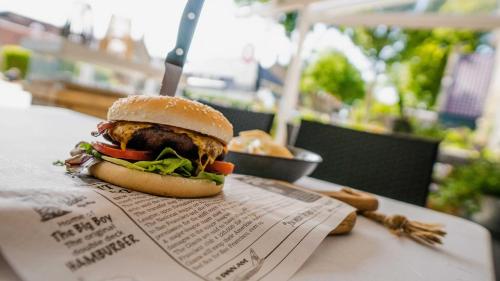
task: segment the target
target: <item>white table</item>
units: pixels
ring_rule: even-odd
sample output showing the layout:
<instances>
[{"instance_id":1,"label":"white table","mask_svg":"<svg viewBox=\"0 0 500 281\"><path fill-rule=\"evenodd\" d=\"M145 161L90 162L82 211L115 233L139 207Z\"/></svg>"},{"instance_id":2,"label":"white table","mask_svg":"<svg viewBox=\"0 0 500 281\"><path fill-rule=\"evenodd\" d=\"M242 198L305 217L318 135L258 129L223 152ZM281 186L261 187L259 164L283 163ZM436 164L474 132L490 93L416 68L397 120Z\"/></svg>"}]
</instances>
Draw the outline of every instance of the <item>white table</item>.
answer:
<instances>
[{"instance_id":1,"label":"white table","mask_svg":"<svg viewBox=\"0 0 500 281\"><path fill-rule=\"evenodd\" d=\"M347 236L328 237L295 275L291 280L340 280L344 281L357 280L378 280L382 281L395 280L482 280L491 281L495 279L493 265L490 234L485 228L466 220L412 205L380 197L380 211L389 214L400 213L412 219L445 224L448 235L444 240L444 245L439 247L426 247L405 238L398 238L379 225L360 216L353 231ZM0 156L8 157L18 161L25 161L33 165L50 165L54 160L66 158L70 149L80 140L91 140L90 131L95 129L98 119L67 110L41 107L33 107L25 110L4 108L0 107ZM330 190L340 188L337 185L305 177L296 184L309 188ZM0 280L15 281L20 280L0 255Z\"/></svg>"}]
</instances>

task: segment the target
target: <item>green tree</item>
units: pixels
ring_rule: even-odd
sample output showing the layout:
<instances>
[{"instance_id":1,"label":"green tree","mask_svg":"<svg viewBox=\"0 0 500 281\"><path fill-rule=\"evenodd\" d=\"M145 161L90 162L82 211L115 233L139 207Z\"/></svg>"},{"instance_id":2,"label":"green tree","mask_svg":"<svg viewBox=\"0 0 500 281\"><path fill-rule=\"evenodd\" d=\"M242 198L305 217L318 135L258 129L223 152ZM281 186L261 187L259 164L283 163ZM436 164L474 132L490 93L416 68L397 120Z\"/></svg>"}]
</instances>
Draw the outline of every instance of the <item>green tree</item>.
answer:
<instances>
[{"instance_id":1,"label":"green tree","mask_svg":"<svg viewBox=\"0 0 500 281\"><path fill-rule=\"evenodd\" d=\"M314 62L306 68L303 74L301 82L301 91L305 93L326 92L338 98L348 104L352 104L354 101L363 97L365 92L365 85L360 73L348 60L343 54L335 51L331 51L323 54Z\"/></svg>"},{"instance_id":2,"label":"green tree","mask_svg":"<svg viewBox=\"0 0 500 281\"><path fill-rule=\"evenodd\" d=\"M453 50L463 53L469 53L475 51L480 43L480 39L483 33L465 30L455 30L440 28L430 30L406 30L404 39L406 47L401 53L399 58L401 62L407 64L409 77L407 85L399 85L402 95L411 97L414 102L410 105L428 108L432 108L436 105L437 98L441 88L441 82L449 56Z\"/></svg>"},{"instance_id":3,"label":"green tree","mask_svg":"<svg viewBox=\"0 0 500 281\"><path fill-rule=\"evenodd\" d=\"M372 68L375 74L374 81L372 81L368 87L367 94L365 100L366 113L365 117L366 121L371 119L371 114L373 102L373 92L380 75L385 72L388 65L397 60L397 55L403 47L401 44L401 30L398 28L392 28L385 26L380 26L376 28L364 28L360 27L356 28L344 28L344 34L348 35L351 39L363 52L372 62ZM400 96L399 103L401 116L403 116L403 103L404 99Z\"/></svg>"},{"instance_id":4,"label":"green tree","mask_svg":"<svg viewBox=\"0 0 500 281\"><path fill-rule=\"evenodd\" d=\"M361 27L353 28L343 28L344 34L348 35L351 39L363 52L367 57L374 61L374 63L381 62L391 63L397 58L397 54L401 51L403 47L401 44L402 30L398 28L393 28L381 25L381 26L374 28L365 28Z\"/></svg>"},{"instance_id":5,"label":"green tree","mask_svg":"<svg viewBox=\"0 0 500 281\"><path fill-rule=\"evenodd\" d=\"M456 30L441 28L429 30L404 30L397 28L389 28L382 26L377 28L364 28L344 29L344 33L349 36L358 47L373 61L376 74L389 71L392 81L398 90L400 101L400 106L403 107L407 104L431 109L435 104L440 90L442 80L449 55L455 47L462 53L466 53L474 51L480 43L480 39L483 33L465 30ZM402 63L407 71L402 72ZM401 77L404 73L407 77Z\"/></svg>"}]
</instances>

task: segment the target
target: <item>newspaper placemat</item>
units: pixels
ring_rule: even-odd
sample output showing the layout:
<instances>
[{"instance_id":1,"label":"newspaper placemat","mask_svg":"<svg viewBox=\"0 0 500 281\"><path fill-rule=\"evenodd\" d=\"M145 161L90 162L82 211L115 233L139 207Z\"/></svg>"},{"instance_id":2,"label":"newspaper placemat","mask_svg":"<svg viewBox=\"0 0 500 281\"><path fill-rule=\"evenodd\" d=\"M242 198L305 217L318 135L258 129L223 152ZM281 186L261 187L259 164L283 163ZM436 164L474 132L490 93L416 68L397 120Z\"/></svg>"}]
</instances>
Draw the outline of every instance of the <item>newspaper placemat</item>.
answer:
<instances>
[{"instance_id":1,"label":"newspaper placemat","mask_svg":"<svg viewBox=\"0 0 500 281\"><path fill-rule=\"evenodd\" d=\"M42 280L117 281L180 280L287 280L295 273L328 234L354 209L346 204L314 193L292 188L275 181L240 175L227 177L223 194L211 198L188 199L165 198L132 191L88 177L73 177L54 167L43 170L4 163L0 168L0 248L7 261L22 279L27 281Z\"/></svg>"}]
</instances>

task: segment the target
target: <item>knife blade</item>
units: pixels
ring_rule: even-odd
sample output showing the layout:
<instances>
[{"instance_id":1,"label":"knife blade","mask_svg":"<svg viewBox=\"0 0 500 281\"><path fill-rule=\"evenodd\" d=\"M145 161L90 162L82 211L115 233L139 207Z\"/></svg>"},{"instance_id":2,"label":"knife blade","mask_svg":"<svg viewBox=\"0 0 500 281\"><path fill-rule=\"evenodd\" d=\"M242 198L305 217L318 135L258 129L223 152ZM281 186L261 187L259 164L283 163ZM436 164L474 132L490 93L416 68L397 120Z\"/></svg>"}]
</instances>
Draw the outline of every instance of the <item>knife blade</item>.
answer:
<instances>
[{"instance_id":1,"label":"knife blade","mask_svg":"<svg viewBox=\"0 0 500 281\"><path fill-rule=\"evenodd\" d=\"M165 71L160 91L160 95L175 96L175 95L185 61L200 14L204 1L205 0L188 0L188 1L184 9L178 31L175 48L169 52L165 60Z\"/></svg>"}]
</instances>

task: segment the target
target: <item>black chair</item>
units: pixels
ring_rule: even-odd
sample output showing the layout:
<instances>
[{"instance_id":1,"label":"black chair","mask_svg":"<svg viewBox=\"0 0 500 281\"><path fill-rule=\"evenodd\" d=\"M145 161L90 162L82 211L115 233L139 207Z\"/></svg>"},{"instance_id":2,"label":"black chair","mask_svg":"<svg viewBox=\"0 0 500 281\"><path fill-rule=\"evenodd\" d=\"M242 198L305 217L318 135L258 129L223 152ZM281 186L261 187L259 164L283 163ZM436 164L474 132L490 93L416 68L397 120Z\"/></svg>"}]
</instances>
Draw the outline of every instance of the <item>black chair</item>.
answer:
<instances>
[{"instance_id":1,"label":"black chair","mask_svg":"<svg viewBox=\"0 0 500 281\"><path fill-rule=\"evenodd\" d=\"M268 133L270 132L272 127L274 118L274 114L270 113L265 113L239 109L217 105L203 101L199 101L205 104L210 106L224 114L224 115L233 125L234 135L236 136L242 131L248 130L259 129Z\"/></svg>"},{"instance_id":2,"label":"black chair","mask_svg":"<svg viewBox=\"0 0 500 281\"><path fill-rule=\"evenodd\" d=\"M425 206L430 184L432 179L432 170L437 156L439 141L430 140L400 135L374 134L331 125L327 125L308 121L302 121L295 145L312 151L321 155L324 161L318 167L311 176L320 179L351 187L417 205Z\"/></svg>"}]
</instances>

